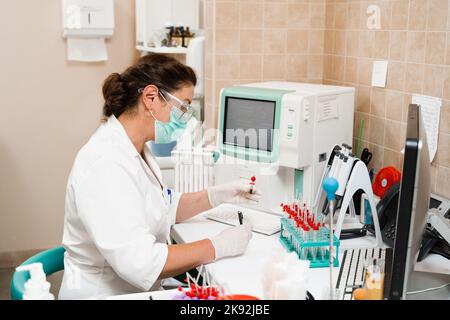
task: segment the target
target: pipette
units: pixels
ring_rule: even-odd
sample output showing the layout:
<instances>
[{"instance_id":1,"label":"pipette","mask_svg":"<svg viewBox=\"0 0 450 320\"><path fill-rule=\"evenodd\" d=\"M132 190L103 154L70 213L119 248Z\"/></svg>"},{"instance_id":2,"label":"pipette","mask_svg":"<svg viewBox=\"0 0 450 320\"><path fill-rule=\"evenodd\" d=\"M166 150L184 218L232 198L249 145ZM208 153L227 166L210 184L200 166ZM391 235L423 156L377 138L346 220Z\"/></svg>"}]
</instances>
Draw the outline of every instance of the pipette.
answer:
<instances>
[{"instance_id":1,"label":"pipette","mask_svg":"<svg viewBox=\"0 0 450 320\"><path fill-rule=\"evenodd\" d=\"M334 299L334 295L333 274L332 272L333 268L333 262L334 258L333 251L333 234L334 236L333 229L333 217L335 210L335 193L338 189L339 185L337 180L333 178L326 178L323 183L323 187L327 195L328 202L329 216L329 222L330 226L329 231L330 232L329 237L330 241L329 248L329 259L330 281L330 299Z\"/></svg>"}]
</instances>

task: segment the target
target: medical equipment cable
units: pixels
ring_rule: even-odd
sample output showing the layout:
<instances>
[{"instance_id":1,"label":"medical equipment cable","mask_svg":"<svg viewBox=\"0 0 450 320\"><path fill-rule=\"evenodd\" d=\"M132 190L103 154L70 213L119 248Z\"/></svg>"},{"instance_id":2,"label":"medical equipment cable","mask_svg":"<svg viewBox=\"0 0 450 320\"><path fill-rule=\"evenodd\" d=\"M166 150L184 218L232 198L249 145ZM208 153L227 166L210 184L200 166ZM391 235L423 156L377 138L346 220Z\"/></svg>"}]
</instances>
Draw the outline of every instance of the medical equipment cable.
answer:
<instances>
[{"instance_id":1,"label":"medical equipment cable","mask_svg":"<svg viewBox=\"0 0 450 320\"><path fill-rule=\"evenodd\" d=\"M450 285L450 283L448 283L443 285L442 285L438 287L430 288L422 290L408 292L405 294L410 295L411 295L427 292L441 289Z\"/></svg>"}]
</instances>

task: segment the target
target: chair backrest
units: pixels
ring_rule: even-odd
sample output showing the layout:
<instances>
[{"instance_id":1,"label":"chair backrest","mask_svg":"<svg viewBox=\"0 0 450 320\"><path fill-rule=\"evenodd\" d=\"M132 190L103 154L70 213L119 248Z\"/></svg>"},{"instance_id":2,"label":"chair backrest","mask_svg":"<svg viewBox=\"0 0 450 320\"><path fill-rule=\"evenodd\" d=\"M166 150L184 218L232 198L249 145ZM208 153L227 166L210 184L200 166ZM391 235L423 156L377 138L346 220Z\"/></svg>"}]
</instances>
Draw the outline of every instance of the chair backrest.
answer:
<instances>
[{"instance_id":1,"label":"chair backrest","mask_svg":"<svg viewBox=\"0 0 450 320\"><path fill-rule=\"evenodd\" d=\"M21 266L39 262L42 263L44 271L47 276L64 269L64 254L65 250L63 246L59 246L39 253L31 257L22 263ZM26 281L30 278L29 272L14 272L13 277L11 283L10 294L12 300L23 300L24 285Z\"/></svg>"}]
</instances>

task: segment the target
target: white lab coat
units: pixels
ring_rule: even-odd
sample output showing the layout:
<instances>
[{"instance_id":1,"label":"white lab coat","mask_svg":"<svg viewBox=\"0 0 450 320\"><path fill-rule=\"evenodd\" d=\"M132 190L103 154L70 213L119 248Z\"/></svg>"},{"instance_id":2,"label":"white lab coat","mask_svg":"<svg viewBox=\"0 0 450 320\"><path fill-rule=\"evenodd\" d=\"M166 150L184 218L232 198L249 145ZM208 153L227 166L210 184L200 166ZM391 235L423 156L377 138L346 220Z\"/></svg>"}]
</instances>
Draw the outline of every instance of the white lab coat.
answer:
<instances>
[{"instance_id":1,"label":"white lab coat","mask_svg":"<svg viewBox=\"0 0 450 320\"><path fill-rule=\"evenodd\" d=\"M75 299L98 298L114 295L159 289L161 284L158 278L165 264L168 253L167 241L171 225L175 223L177 206L181 194L175 192L170 200L165 189L162 189L161 171L146 145L144 152L146 160L139 155L120 122L112 115L106 123L102 124L78 154L69 178L66 195L63 244L66 250L64 261L64 275L59 295L59 299Z\"/></svg>"}]
</instances>

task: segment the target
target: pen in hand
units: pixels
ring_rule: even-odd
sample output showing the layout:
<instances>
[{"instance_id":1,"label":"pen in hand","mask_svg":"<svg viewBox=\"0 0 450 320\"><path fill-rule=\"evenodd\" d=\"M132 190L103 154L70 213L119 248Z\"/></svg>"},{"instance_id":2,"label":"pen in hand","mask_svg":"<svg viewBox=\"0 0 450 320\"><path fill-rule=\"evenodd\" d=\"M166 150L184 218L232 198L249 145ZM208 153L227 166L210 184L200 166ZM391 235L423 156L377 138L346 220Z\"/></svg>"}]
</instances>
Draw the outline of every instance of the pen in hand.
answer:
<instances>
[{"instance_id":1,"label":"pen in hand","mask_svg":"<svg viewBox=\"0 0 450 320\"><path fill-rule=\"evenodd\" d=\"M243 223L243 215L241 211L236 212L238 213L238 217L240 225L244 224Z\"/></svg>"}]
</instances>

